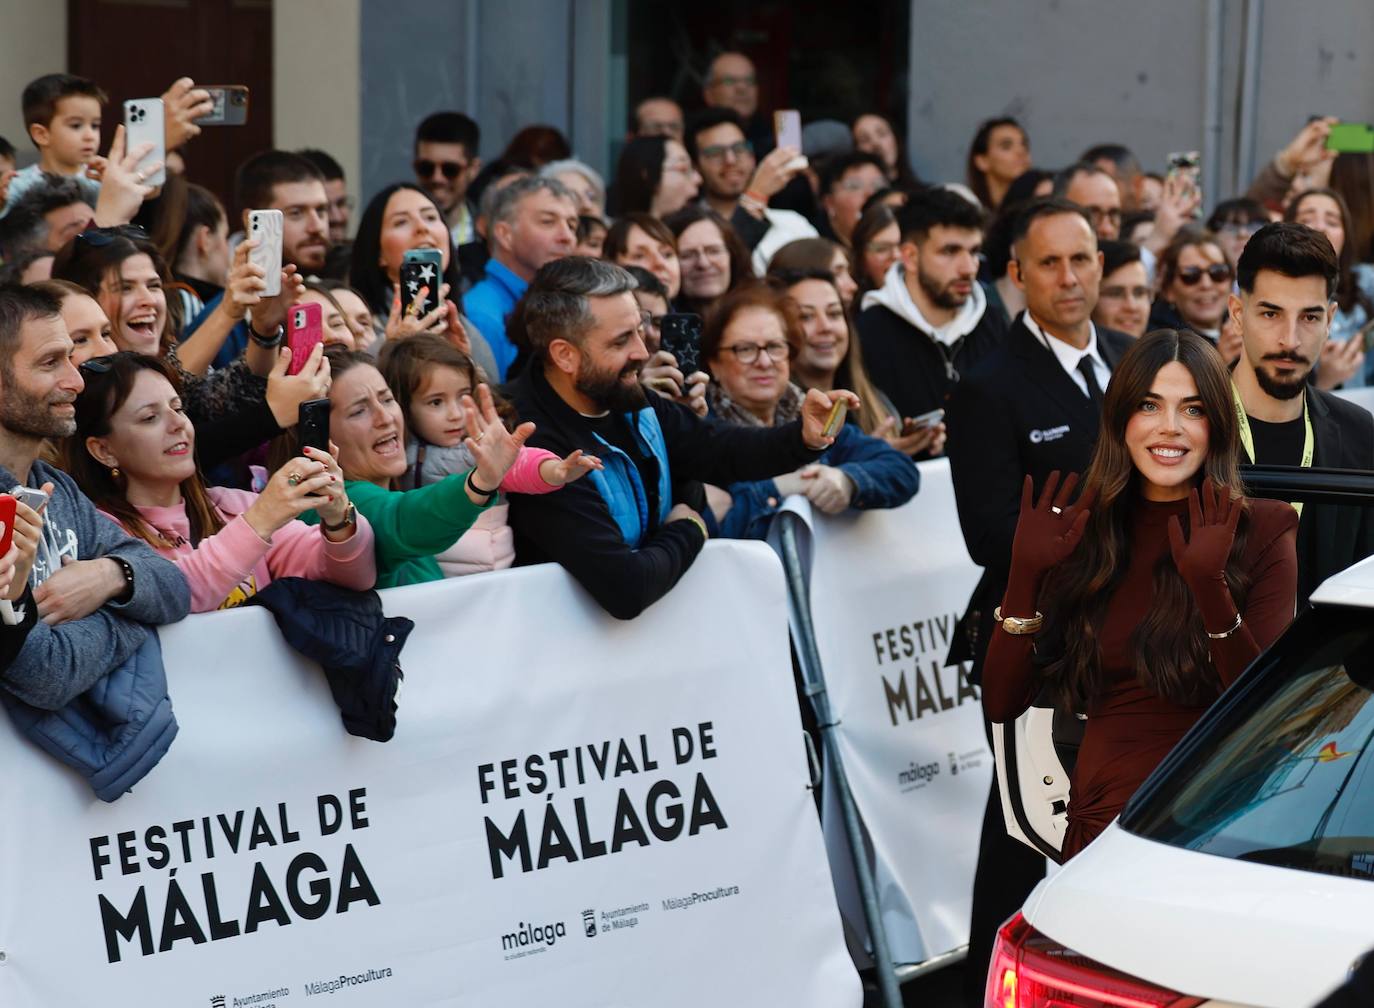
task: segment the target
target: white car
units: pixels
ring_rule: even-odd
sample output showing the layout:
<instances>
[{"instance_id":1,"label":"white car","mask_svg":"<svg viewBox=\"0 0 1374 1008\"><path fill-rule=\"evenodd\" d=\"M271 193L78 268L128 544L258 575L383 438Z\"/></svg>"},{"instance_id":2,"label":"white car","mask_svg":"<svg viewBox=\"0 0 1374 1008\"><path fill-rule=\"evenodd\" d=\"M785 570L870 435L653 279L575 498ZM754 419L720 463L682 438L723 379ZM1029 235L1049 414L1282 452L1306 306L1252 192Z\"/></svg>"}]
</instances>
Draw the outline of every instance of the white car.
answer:
<instances>
[{"instance_id":1,"label":"white car","mask_svg":"<svg viewBox=\"0 0 1374 1008\"><path fill-rule=\"evenodd\" d=\"M1181 741L1100 838L1041 883L1001 932L990 967L986 1004L992 1008L1311 1008L1342 983L1374 945L1374 564L1374 557L1326 581L1312 599L1313 604ZM1045 786L1039 821L1049 823L1063 787L1057 780ZM1057 848L1058 832L1052 823L1040 831ZM1037 800L1025 782L1020 791L1028 806Z\"/></svg>"}]
</instances>

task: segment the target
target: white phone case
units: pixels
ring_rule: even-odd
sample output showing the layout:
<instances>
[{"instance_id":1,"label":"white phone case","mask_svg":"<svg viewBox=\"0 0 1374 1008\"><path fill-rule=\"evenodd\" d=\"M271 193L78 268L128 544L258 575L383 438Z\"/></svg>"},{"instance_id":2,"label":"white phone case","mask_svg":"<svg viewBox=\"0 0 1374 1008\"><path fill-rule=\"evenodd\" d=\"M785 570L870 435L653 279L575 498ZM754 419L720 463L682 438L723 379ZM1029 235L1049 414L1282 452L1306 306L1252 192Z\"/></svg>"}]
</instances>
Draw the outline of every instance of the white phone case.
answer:
<instances>
[{"instance_id":1,"label":"white phone case","mask_svg":"<svg viewBox=\"0 0 1374 1008\"><path fill-rule=\"evenodd\" d=\"M257 246L250 251L249 260L264 269L266 287L262 294L269 297L279 295L281 291L283 216L280 210L253 210L249 212L247 238L257 240Z\"/></svg>"},{"instance_id":2,"label":"white phone case","mask_svg":"<svg viewBox=\"0 0 1374 1008\"><path fill-rule=\"evenodd\" d=\"M142 144L151 142L154 146L150 152L139 161L140 168L155 163L166 163L165 139L164 104L161 98L128 99L124 104L124 122L126 130L126 152ZM166 182L165 166L153 173L145 175L143 183L155 186L162 186Z\"/></svg>"}]
</instances>

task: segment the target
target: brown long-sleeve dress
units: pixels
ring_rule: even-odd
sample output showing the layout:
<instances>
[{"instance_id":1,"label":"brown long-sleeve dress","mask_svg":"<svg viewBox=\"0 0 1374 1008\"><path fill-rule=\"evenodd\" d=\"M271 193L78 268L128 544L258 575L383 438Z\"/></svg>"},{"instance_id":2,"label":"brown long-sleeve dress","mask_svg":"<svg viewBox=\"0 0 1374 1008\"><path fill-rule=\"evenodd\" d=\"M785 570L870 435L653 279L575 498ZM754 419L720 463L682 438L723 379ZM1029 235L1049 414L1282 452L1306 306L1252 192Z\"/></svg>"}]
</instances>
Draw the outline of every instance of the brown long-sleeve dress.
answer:
<instances>
[{"instance_id":1,"label":"brown long-sleeve dress","mask_svg":"<svg viewBox=\"0 0 1374 1008\"><path fill-rule=\"evenodd\" d=\"M1073 773L1067 830L1061 854L1066 861L1089 843L1113 820L1136 789L1206 708L1176 704L1141 685L1135 677L1131 636L1153 602L1153 569L1169 550L1168 519L1176 514L1187 529L1188 502L1139 502L1132 518L1128 569L1109 601L1100 632L1101 660L1110 688L1090 705L1085 733ZM1224 689L1280 634L1293 617L1297 583L1296 538L1297 516L1290 504L1253 499L1243 527L1249 527L1240 562L1251 578L1240 630L1224 640L1208 640L1215 670L1206 671ZM983 678L983 703L990 719L1003 723L1024 713L1041 686L1032 659L1032 636L1014 636L997 630L990 645ZM1221 633L1234 623L1236 610L1224 582L1218 582L1196 601L1208 631ZM1055 601L1041 597L1040 611Z\"/></svg>"}]
</instances>

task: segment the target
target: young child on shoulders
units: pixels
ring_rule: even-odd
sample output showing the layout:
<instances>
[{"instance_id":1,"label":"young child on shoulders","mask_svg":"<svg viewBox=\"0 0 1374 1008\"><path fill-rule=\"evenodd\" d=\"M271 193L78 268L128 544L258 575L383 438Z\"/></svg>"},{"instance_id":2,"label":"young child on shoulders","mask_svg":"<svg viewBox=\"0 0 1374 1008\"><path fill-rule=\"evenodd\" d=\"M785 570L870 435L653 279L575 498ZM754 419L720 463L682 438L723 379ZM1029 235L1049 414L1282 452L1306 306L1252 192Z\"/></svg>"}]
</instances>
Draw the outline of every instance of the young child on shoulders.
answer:
<instances>
[{"instance_id":1,"label":"young child on shoulders","mask_svg":"<svg viewBox=\"0 0 1374 1008\"><path fill-rule=\"evenodd\" d=\"M96 207L101 186L87 173L93 169L97 174L104 168L104 159L98 155L103 109L108 99L104 92L93 80L69 74L47 74L31 82L22 93L22 109L26 129L39 154L39 162L15 173L4 195L4 210L12 208L27 191L42 181L44 173L74 178L91 207Z\"/></svg>"},{"instance_id":2,"label":"young child on shoulders","mask_svg":"<svg viewBox=\"0 0 1374 1008\"><path fill-rule=\"evenodd\" d=\"M463 442L467 435L462 398L473 395L478 384L486 380L469 356L438 335L422 334L388 343L382 349L377 365L405 415L408 470L396 489L411 490L475 468L473 456ZM513 536L507 522L508 506L503 500L488 508L471 528L438 561L446 577L510 567L514 558ZM562 460L546 449L523 448L499 488L502 493L551 493L602 465L599 459L576 450ZM508 425L515 419L509 404L497 398L497 408Z\"/></svg>"}]
</instances>

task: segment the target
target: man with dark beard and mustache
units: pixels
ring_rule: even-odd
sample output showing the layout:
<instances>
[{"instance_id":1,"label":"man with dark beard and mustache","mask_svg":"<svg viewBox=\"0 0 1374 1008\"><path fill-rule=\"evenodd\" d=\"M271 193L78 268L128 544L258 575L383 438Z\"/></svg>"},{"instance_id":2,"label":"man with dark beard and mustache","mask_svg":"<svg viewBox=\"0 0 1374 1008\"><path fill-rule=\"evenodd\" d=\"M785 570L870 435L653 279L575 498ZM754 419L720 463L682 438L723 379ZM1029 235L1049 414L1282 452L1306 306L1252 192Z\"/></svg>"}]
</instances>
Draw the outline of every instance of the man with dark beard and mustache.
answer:
<instances>
[{"instance_id":1,"label":"man with dark beard and mustache","mask_svg":"<svg viewBox=\"0 0 1374 1008\"><path fill-rule=\"evenodd\" d=\"M47 491L49 498L43 510L41 535L31 569L25 572L38 618L14 661L0 672L0 685L29 706L49 711L65 707L137 651L147 638L149 627L177 621L186 615L191 600L187 582L176 566L99 514L67 474L37 459L46 439L71 436L75 430L75 401L85 383L70 359L73 345L59 313L60 305L51 295L30 287L0 286L0 490L22 486Z\"/></svg>"},{"instance_id":2,"label":"man with dark beard and mustache","mask_svg":"<svg viewBox=\"0 0 1374 1008\"><path fill-rule=\"evenodd\" d=\"M872 380L890 399L906 422L942 407L960 376L1004 340L1008 323L1000 310L991 306L977 278L983 234L982 211L947 189L933 188L912 196L896 215L900 231L899 259L888 271L883 286L864 295L857 326L867 370Z\"/></svg>"},{"instance_id":3,"label":"man with dark beard and mustache","mask_svg":"<svg viewBox=\"0 0 1374 1008\"><path fill-rule=\"evenodd\" d=\"M1300 223L1268 224L1250 238L1238 261L1237 277L1240 293L1229 297L1230 318L1243 340L1243 351L1232 374L1239 406L1242 446L1248 461L1268 465L1374 470L1374 417L1364 409L1310 384L1307 380L1327 338L1336 305L1334 300L1339 274L1338 258L1326 236ZM1299 607L1325 578L1374 553L1374 510L1359 507L1312 503L1299 506L1298 557L1299 568L1298 603Z\"/></svg>"},{"instance_id":4,"label":"man with dark beard and mustache","mask_svg":"<svg viewBox=\"0 0 1374 1008\"><path fill-rule=\"evenodd\" d=\"M530 364L506 389L522 419L537 424L527 444L566 455L577 448L600 459L605 467L551 495L512 495L509 515L519 565L553 561L563 565L610 615L630 620L669 591L695 559L709 535L699 511L677 499L673 489L691 480L721 485L776 476L815 460L835 439L821 434L835 400L860 405L852 391L807 392L798 421L775 428L751 428L700 419L689 408L659 396L645 396L638 374L649 356L643 340L643 314L633 296L637 281L619 265L583 257L567 257L542 266L508 320L507 332L530 357Z\"/></svg>"}]
</instances>

